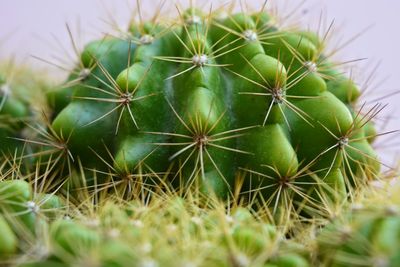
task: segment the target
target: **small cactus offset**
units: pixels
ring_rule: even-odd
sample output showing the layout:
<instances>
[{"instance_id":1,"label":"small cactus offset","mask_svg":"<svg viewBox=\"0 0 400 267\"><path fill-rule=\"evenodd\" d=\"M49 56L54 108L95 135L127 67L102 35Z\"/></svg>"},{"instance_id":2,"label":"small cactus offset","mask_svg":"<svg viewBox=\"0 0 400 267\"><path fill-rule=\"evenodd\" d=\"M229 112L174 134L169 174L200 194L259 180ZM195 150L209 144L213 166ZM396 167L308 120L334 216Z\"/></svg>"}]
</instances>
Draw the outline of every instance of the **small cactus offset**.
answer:
<instances>
[{"instance_id":1,"label":"small cactus offset","mask_svg":"<svg viewBox=\"0 0 400 267\"><path fill-rule=\"evenodd\" d=\"M116 29L80 49L69 26L67 32L77 59L70 68L47 59L35 58L68 71L66 80L54 87L41 72L20 67L14 61L0 66L0 266L45 267L197 266L256 267L359 266L395 267L399 265L400 232L398 189L386 187L385 179L397 176L395 170L386 175L373 144L376 138L387 133L378 133L374 121L385 106L377 103L370 107L360 101L363 91L341 65L354 61L338 62L333 57L337 51L328 49L332 25L323 33L282 26L277 15L269 9L267 1L258 9L251 10L242 5L238 13L234 5L205 9L191 3L188 8L175 5L176 17L164 16L164 2L153 10L153 17L146 20L138 0L136 13L126 29Z\"/></svg>"}]
</instances>

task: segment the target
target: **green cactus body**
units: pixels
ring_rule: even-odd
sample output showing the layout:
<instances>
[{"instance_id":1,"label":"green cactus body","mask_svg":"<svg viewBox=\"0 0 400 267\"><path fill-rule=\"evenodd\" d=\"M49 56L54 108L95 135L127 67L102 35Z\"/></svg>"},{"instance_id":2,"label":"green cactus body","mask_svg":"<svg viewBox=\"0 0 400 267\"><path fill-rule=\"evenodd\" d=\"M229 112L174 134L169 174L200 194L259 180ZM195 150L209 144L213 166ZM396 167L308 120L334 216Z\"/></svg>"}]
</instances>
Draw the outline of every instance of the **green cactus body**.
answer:
<instances>
[{"instance_id":1,"label":"green cactus body","mask_svg":"<svg viewBox=\"0 0 400 267\"><path fill-rule=\"evenodd\" d=\"M379 164L368 142L375 135L372 128L366 136L363 122L359 122L352 105L360 94L354 83L337 72L321 53L322 44L314 33L305 32L280 31L269 24L269 16L236 14L225 19L207 18L199 10L190 9L181 15L183 24L169 29L149 22L132 28L134 38L129 41L108 39L90 44L82 54L83 65L87 68L95 64L90 74L76 85L72 100L55 118L52 125L56 132L68 140L67 146L72 156L97 169L111 168L121 180L122 187L130 183L156 184L160 182L159 173L168 172L172 184L182 189L195 185L203 192L212 192L223 198L233 195L236 175L245 177L242 191L262 193L265 201L278 207L284 199L301 198L312 201L300 192L307 190L320 190L319 184L323 183L343 199L351 188L359 183L354 178L362 172L372 178L379 170ZM313 173L313 177L307 177L304 172ZM303 185L298 185L297 180L302 180Z\"/></svg>"},{"instance_id":2,"label":"green cactus body","mask_svg":"<svg viewBox=\"0 0 400 267\"><path fill-rule=\"evenodd\" d=\"M327 34L321 38L314 32L278 27L273 15L263 9L258 13L247 13L243 5L240 13L209 10L209 14L192 7L183 12L177 7L179 18L173 24L166 20L158 21L159 11L149 22L133 19L127 30L89 43L80 54L67 25L74 49L79 59L64 83L49 91L40 83L30 85L31 76L23 74L18 79L9 80L13 75L5 73L0 80L0 262L18 266L96 266L100 267L147 266L305 267L312 266L361 266L400 267L400 224L398 206L373 209L354 206L353 210L345 211L352 201L364 198L364 188L380 175L381 164L372 144L379 134L373 120L381 110L379 103L370 109L364 105L358 107L362 94L356 82L346 76L331 59L332 53L326 49ZM387 197L394 198L397 193L390 192ZM365 199L373 204L376 199Z\"/></svg>"}]
</instances>

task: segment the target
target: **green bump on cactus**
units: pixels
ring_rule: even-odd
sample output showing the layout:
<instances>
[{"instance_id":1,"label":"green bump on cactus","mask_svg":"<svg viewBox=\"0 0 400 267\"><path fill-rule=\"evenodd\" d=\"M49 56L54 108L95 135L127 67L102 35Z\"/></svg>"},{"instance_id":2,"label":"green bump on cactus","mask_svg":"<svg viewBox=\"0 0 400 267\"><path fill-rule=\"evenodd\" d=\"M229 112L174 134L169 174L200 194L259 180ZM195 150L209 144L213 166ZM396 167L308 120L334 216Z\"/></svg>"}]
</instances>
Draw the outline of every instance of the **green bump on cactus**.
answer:
<instances>
[{"instance_id":1,"label":"green bump on cactus","mask_svg":"<svg viewBox=\"0 0 400 267\"><path fill-rule=\"evenodd\" d=\"M100 242L100 238L96 232L75 222L68 220L62 219L53 223L51 227L51 236L56 255L59 255L59 257L78 256L83 253L86 253L92 249L96 249Z\"/></svg>"},{"instance_id":2,"label":"green bump on cactus","mask_svg":"<svg viewBox=\"0 0 400 267\"><path fill-rule=\"evenodd\" d=\"M15 202L21 202L30 200L32 195L32 191L31 187L29 183L21 180L8 180L6 181L2 181L0 184L1 199L2 205L6 204L13 204ZM6 202L9 200L11 201L8 203Z\"/></svg>"}]
</instances>

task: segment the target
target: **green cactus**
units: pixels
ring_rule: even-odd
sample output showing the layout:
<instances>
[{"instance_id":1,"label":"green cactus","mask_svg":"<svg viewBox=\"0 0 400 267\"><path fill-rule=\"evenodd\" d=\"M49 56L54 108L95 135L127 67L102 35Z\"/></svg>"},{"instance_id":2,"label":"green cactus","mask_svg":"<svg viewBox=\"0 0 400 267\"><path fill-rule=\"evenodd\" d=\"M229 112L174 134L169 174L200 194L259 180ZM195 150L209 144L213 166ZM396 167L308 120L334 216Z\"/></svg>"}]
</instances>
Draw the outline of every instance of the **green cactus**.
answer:
<instances>
[{"instance_id":1,"label":"green cactus","mask_svg":"<svg viewBox=\"0 0 400 267\"><path fill-rule=\"evenodd\" d=\"M80 63L68 79L67 84L72 86L49 93L55 115L50 132L59 142L58 155L81 162L84 167L99 170L99 179L110 180L104 173L112 171L114 180L135 180L150 187L160 183L159 173L167 173L167 182L179 189L193 188L203 193L213 193L222 198L233 197L238 180L243 179L242 194L252 200L255 194L276 211L283 206L287 208L299 203L320 201L321 185L333 189L332 197L343 199L352 188L365 182L362 177L373 179L379 171L380 164L368 141L375 136L369 116L377 110L369 111L365 116L355 110L354 104L360 94L359 90L353 82L338 72L335 66L324 54L324 41L312 32L280 30L271 24L269 16L263 10L252 15L238 13L222 19L215 13L205 14L194 7L180 14L179 24L168 27L154 19L150 22L142 22L129 28L127 40L108 37L91 43L82 51Z\"/></svg>"},{"instance_id":2,"label":"green cactus","mask_svg":"<svg viewBox=\"0 0 400 267\"><path fill-rule=\"evenodd\" d=\"M399 217L400 203L398 197L399 186L395 186L390 189L388 183L383 189L367 190L367 196L352 207L349 211L345 211L337 218L332 222L324 227L320 232L317 239L320 258L324 266L385 266L392 267L400 265L398 252L400 248L400 215Z\"/></svg>"},{"instance_id":3,"label":"green cactus","mask_svg":"<svg viewBox=\"0 0 400 267\"><path fill-rule=\"evenodd\" d=\"M178 18L171 22L160 18L160 9L146 23L138 6L139 20L133 19L128 28L89 43L80 51L67 25L68 32L75 54L79 57L64 83L54 86L33 77L40 76L8 66L0 71L0 120L0 266L102 266L106 267L181 266L272 267L295 266L399 266L400 232L398 206L397 191L364 190L381 177L381 163L372 145L378 133L373 121L384 106L377 104L370 108L360 104L361 90L332 59L333 52L327 50L327 32L321 36L315 32L279 27L272 14L265 10L265 3L262 10L233 12L234 7L205 11L192 6L185 11L177 6Z\"/></svg>"}]
</instances>

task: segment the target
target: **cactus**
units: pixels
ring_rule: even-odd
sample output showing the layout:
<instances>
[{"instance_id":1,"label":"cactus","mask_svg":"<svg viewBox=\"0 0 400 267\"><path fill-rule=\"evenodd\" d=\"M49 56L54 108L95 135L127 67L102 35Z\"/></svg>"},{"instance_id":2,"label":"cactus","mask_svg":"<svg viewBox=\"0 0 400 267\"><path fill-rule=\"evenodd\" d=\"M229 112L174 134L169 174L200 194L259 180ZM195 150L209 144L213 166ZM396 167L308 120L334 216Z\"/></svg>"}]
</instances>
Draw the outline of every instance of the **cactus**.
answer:
<instances>
[{"instance_id":1,"label":"cactus","mask_svg":"<svg viewBox=\"0 0 400 267\"><path fill-rule=\"evenodd\" d=\"M1 64L0 69L0 158L4 159L11 156L20 155L24 153L30 153L30 151L22 141L34 137L29 126L36 122L42 124L40 118L41 111L45 112L47 108L44 93L49 85L47 81L44 81L44 74L37 76L35 72L26 66L18 66L12 59Z\"/></svg>"},{"instance_id":2,"label":"cactus","mask_svg":"<svg viewBox=\"0 0 400 267\"><path fill-rule=\"evenodd\" d=\"M376 180L382 182L381 163L372 145L379 134L373 121L385 106L377 104L369 108L360 103L361 89L332 58L333 52L326 49L331 27L323 34L279 26L273 14L266 10L266 1L261 10L233 12L233 6L226 14L220 9L203 10L191 5L188 9L176 8L178 15L173 21L162 17L161 5L150 20L145 22L138 2L139 19L134 18L127 28L93 41L80 50L68 25L67 28L73 49L78 58L65 81L55 86L41 79L36 73L8 65L0 73L0 265L32 267L37 266L234 266L278 267L289 266L396 266L400 264L397 252L400 247L397 193L394 188L389 191L370 189Z\"/></svg>"},{"instance_id":3,"label":"cactus","mask_svg":"<svg viewBox=\"0 0 400 267\"><path fill-rule=\"evenodd\" d=\"M17 141L9 139L8 137L12 136L16 137L18 132L21 130L21 119L22 119L28 116L29 109L28 109L26 104L13 95L13 91L9 82L4 76L0 75L0 141L1 143L0 152L5 154L10 152L13 153L15 148L19 145Z\"/></svg>"},{"instance_id":4,"label":"cactus","mask_svg":"<svg viewBox=\"0 0 400 267\"><path fill-rule=\"evenodd\" d=\"M211 207L200 207L190 201L175 195L169 196L165 199L155 199L150 202L131 201L127 203L120 200L115 201L105 198L97 198L98 204L93 202L94 196L80 203L80 207L69 204L68 209L64 209L63 201L54 195L43 195L37 191L38 199L33 199L32 185L23 180L9 180L0 182L2 215L0 222L2 226L1 233L0 259L18 266L86 266L90 263L96 266L145 266L149 264L156 266L257 266L309 266L309 254L304 247L285 237L283 232L263 219L257 218L247 208L237 207L227 215L225 206L216 200L210 199ZM35 217L35 231L31 232L31 223L27 223L25 215ZM96 209L96 213L90 213L91 209Z\"/></svg>"},{"instance_id":5,"label":"cactus","mask_svg":"<svg viewBox=\"0 0 400 267\"><path fill-rule=\"evenodd\" d=\"M150 187L160 183L158 173L167 173L167 181L178 190L198 190L202 193L211 193L223 198L235 198L234 193L241 189L241 194L250 201L256 197L276 211L284 206L291 211L300 203L318 203L321 195L329 191L332 198L344 199L350 189L378 176L380 164L369 142L375 135L370 121L379 107L364 114L354 108L360 92L356 85L337 70L336 66L325 53L325 40L310 32L281 30L272 24L272 19L263 9L253 14L240 13L221 18L218 12L205 13L192 7L183 12L178 7L178 22L171 26L159 21L157 15L149 22L133 23L121 38L105 37L86 46L81 54L80 62L62 88L48 94L54 114L49 133L57 141L49 150L54 151L54 157L71 158L69 165L77 165L78 160L86 168L98 170L99 179L110 180L105 173L112 171L112 179L123 181L129 179Z\"/></svg>"},{"instance_id":6,"label":"cactus","mask_svg":"<svg viewBox=\"0 0 400 267\"><path fill-rule=\"evenodd\" d=\"M58 218L63 209L64 203L62 199L54 194L48 194L36 191L41 185L32 187L29 182L17 179L15 180L1 180L0 185L0 213L1 233L0 262L3 264L10 264L13 262L18 262L17 255L31 251L39 254L44 253L45 244L44 234L46 234L48 224Z\"/></svg>"},{"instance_id":7,"label":"cactus","mask_svg":"<svg viewBox=\"0 0 400 267\"><path fill-rule=\"evenodd\" d=\"M321 261L326 266L399 266L400 260L398 252L400 248L400 221L399 216L400 204L398 196L399 186L393 186L388 183L384 183L384 188L369 189L362 199L357 201L352 205L337 218L321 230L318 237L318 244Z\"/></svg>"}]
</instances>

